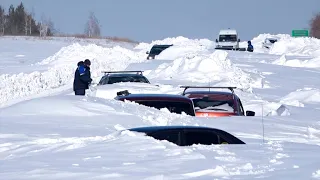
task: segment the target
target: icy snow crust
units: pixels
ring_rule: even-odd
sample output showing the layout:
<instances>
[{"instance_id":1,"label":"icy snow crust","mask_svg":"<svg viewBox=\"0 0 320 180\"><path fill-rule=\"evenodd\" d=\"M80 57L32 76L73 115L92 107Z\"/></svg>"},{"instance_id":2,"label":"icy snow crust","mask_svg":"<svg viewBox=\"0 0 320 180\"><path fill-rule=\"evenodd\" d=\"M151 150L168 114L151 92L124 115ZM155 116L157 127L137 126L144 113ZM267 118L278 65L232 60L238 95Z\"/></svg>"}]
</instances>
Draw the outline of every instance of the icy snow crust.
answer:
<instances>
[{"instance_id":1,"label":"icy snow crust","mask_svg":"<svg viewBox=\"0 0 320 180\"><path fill-rule=\"evenodd\" d=\"M25 64L20 64L21 73L0 73L0 106L9 106L0 109L0 156L1 166L0 177L7 179L150 179L251 179L255 178L270 179L320 179L320 158L319 154L320 136L320 87L318 63L319 40L308 38L292 38L287 35L278 35L262 34L252 40L256 50L254 53L213 50L214 42L207 39L190 39L183 37L169 38L148 43L143 43L130 47L112 42L105 44L82 42L73 42L67 45L65 40L57 39L40 43L36 40L19 39L20 43L33 43L41 49L52 47L46 58L32 58L31 54L24 57L20 47L12 46L16 53L6 57L5 63L9 63L10 59L25 58ZM179 85L188 85L237 86L236 93L241 99L245 110L252 110L256 112L256 117L199 118L169 113L168 111L145 107L132 102L122 102L114 100L117 91L128 90L133 93L159 93L180 94L182 90ZM224 129L242 139L248 145L240 146L231 145L178 147L169 142L156 140L138 133L123 131L128 128L152 125L198 125ZM72 93L73 74L78 60L92 59L92 74L96 83L100 80L103 70L143 70L146 77L150 80L152 84L132 83L121 83L105 86L91 87L86 97L75 97ZM150 50L153 44L175 44L175 46L164 51L154 60L146 60L145 52ZM268 50L259 47L265 38L271 36L279 38L279 44ZM310 62L298 66L282 62L284 58L301 62ZM60 45L61 49L54 54L50 52ZM8 42L17 40L6 38ZM32 53L37 57L37 50Z\"/></svg>"}]
</instances>

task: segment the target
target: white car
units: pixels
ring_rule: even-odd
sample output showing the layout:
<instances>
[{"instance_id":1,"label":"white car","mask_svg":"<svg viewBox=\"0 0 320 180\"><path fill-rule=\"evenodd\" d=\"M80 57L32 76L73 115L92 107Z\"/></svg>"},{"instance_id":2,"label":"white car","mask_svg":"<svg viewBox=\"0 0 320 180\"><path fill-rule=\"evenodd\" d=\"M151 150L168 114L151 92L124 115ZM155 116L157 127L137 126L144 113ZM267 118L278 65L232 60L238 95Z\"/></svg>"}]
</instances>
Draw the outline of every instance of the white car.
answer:
<instances>
[{"instance_id":1,"label":"white car","mask_svg":"<svg viewBox=\"0 0 320 180\"><path fill-rule=\"evenodd\" d=\"M277 42L279 40L277 38L273 38L269 37L271 38L266 38L264 42L263 43L263 47L269 49L273 46L273 44Z\"/></svg>"},{"instance_id":2,"label":"white car","mask_svg":"<svg viewBox=\"0 0 320 180\"><path fill-rule=\"evenodd\" d=\"M239 49L239 45L240 39L238 39L238 34L236 30L231 29L227 29L225 30L220 30L218 37L218 39L216 39L216 49Z\"/></svg>"}]
</instances>

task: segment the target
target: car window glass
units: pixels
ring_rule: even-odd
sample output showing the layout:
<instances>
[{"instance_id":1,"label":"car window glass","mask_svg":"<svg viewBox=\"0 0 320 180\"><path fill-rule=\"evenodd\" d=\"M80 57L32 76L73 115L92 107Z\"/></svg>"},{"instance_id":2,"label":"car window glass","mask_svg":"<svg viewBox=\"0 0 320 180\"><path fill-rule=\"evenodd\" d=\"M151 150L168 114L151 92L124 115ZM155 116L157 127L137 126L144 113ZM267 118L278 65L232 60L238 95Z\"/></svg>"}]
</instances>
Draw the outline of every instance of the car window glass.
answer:
<instances>
[{"instance_id":1,"label":"car window glass","mask_svg":"<svg viewBox=\"0 0 320 180\"><path fill-rule=\"evenodd\" d=\"M194 144L210 145L213 144L220 144L219 138L218 135L213 132L207 131L186 131L184 134L185 141L185 145L190 146Z\"/></svg>"},{"instance_id":2,"label":"car window glass","mask_svg":"<svg viewBox=\"0 0 320 180\"><path fill-rule=\"evenodd\" d=\"M109 84L124 82L135 82L148 83L147 79L145 77L141 76L121 76L119 77L109 77L108 85Z\"/></svg>"},{"instance_id":3,"label":"car window glass","mask_svg":"<svg viewBox=\"0 0 320 180\"><path fill-rule=\"evenodd\" d=\"M160 109L165 108L169 110L169 111L173 113L182 114L183 112L187 114L188 115L194 116L195 115L194 113L193 106L191 103L183 102L179 102L173 101L175 102L166 101L162 101L156 100L158 101L152 101L148 100L146 101L140 100L136 100L135 102L145 106L152 107L156 108L160 110Z\"/></svg>"},{"instance_id":4,"label":"car window glass","mask_svg":"<svg viewBox=\"0 0 320 180\"><path fill-rule=\"evenodd\" d=\"M277 42L277 40L268 40L272 43L273 43Z\"/></svg>"},{"instance_id":5,"label":"car window glass","mask_svg":"<svg viewBox=\"0 0 320 180\"><path fill-rule=\"evenodd\" d=\"M241 102L238 98L238 101L240 112L243 116L244 114L244 110Z\"/></svg>"},{"instance_id":6,"label":"car window glass","mask_svg":"<svg viewBox=\"0 0 320 180\"><path fill-rule=\"evenodd\" d=\"M166 131L161 131L149 134L148 135L158 140L166 140L170 142L174 143L178 145L179 143L179 131L177 130L164 130Z\"/></svg>"},{"instance_id":7,"label":"car window glass","mask_svg":"<svg viewBox=\"0 0 320 180\"><path fill-rule=\"evenodd\" d=\"M103 76L99 82L100 86L101 85L107 84L107 80L108 78L104 76L104 78Z\"/></svg>"},{"instance_id":8,"label":"car window glass","mask_svg":"<svg viewBox=\"0 0 320 180\"><path fill-rule=\"evenodd\" d=\"M233 96L215 95L211 95L213 96L205 97L193 97L191 96L192 101L193 99L194 106L196 111L203 112L221 111L224 112L234 112L234 101L232 97Z\"/></svg>"},{"instance_id":9,"label":"car window glass","mask_svg":"<svg viewBox=\"0 0 320 180\"><path fill-rule=\"evenodd\" d=\"M220 35L219 38L219 42L232 42L237 41L237 36L235 35Z\"/></svg>"}]
</instances>

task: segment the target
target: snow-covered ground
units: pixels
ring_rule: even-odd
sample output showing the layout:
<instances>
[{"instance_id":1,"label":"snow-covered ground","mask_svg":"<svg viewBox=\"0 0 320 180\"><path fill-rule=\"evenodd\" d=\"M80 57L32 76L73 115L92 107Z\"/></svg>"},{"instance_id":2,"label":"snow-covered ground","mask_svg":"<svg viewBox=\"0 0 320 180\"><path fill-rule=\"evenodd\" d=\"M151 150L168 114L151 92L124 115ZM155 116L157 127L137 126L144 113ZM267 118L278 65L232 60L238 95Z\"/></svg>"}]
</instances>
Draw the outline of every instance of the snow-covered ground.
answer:
<instances>
[{"instance_id":1,"label":"snow-covered ground","mask_svg":"<svg viewBox=\"0 0 320 180\"><path fill-rule=\"evenodd\" d=\"M288 35L278 35L262 34L252 40L256 51L252 53L214 50L214 42L207 39L190 39L183 37L168 38L150 43L130 44L110 42L89 42L69 41L59 38L47 40L8 37L0 39L0 45L6 44L1 52L0 99L0 179L129 179L300 179L320 179L320 80L320 40L309 38L292 38ZM245 110L252 110L256 112L256 117L229 117L217 118L193 117L169 113L128 102L121 102L113 99L118 91L127 89L134 93L159 93L178 94L182 92L181 85L232 86L238 87L235 91L242 100ZM233 134L248 144L244 145L223 145L179 147L166 141L160 141L135 133L121 130L133 127L148 126L152 125L196 125L220 128ZM91 58L92 64L91 72L95 82L99 82L104 70L143 70L144 75L150 80L151 84L125 83L94 87L88 90L88 97L75 97L72 92L73 76L77 61ZM175 46L164 51L154 60L146 60L146 53L153 44L174 44ZM270 50L262 49L263 38L274 36L280 39Z\"/></svg>"}]
</instances>

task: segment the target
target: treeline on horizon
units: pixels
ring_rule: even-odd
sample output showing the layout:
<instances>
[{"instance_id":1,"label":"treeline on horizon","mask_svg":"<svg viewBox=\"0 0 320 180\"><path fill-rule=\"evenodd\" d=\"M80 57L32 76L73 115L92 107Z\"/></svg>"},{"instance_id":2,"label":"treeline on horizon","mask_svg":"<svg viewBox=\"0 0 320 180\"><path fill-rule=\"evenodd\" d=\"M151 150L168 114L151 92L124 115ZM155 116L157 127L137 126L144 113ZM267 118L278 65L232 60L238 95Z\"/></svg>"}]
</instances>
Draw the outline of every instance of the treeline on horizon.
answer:
<instances>
[{"instance_id":1,"label":"treeline on horizon","mask_svg":"<svg viewBox=\"0 0 320 180\"><path fill-rule=\"evenodd\" d=\"M22 2L16 7L12 6L11 4L7 12L0 4L0 35L14 35L37 36L52 36L54 32L54 29L52 21L50 19L46 19L43 17L40 22L37 22L34 17L34 12L28 12L25 8Z\"/></svg>"}]
</instances>

